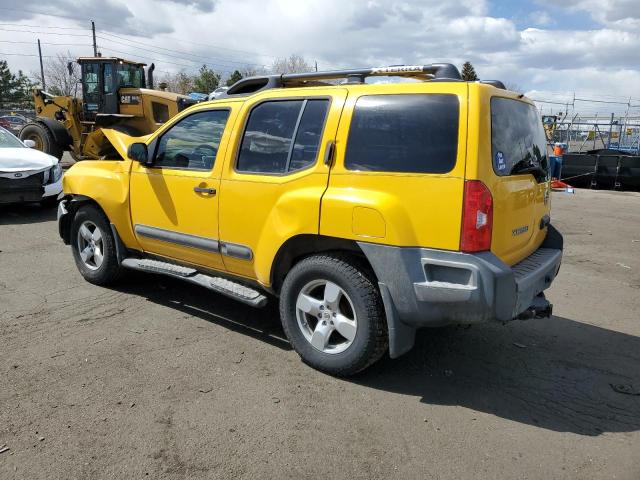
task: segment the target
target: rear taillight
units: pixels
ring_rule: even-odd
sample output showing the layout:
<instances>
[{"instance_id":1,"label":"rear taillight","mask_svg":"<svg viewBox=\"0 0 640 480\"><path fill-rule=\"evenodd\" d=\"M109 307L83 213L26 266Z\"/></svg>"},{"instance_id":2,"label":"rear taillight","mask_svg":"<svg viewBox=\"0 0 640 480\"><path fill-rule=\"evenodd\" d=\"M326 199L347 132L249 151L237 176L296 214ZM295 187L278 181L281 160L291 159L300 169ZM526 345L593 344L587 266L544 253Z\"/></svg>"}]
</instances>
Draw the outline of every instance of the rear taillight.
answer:
<instances>
[{"instance_id":1,"label":"rear taillight","mask_svg":"<svg viewBox=\"0 0 640 480\"><path fill-rule=\"evenodd\" d=\"M491 193L484 183L478 180L465 180L460 249L465 252L474 252L490 250L491 245L493 214L493 202Z\"/></svg>"}]
</instances>

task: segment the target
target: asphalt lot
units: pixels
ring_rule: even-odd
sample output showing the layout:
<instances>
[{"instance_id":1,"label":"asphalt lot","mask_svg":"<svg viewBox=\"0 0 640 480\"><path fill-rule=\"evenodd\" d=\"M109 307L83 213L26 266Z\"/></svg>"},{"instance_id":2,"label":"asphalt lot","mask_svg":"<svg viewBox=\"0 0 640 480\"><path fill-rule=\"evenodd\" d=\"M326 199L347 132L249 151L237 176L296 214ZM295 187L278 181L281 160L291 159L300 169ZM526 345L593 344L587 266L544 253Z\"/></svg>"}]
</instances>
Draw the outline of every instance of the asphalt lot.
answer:
<instances>
[{"instance_id":1,"label":"asphalt lot","mask_svg":"<svg viewBox=\"0 0 640 480\"><path fill-rule=\"evenodd\" d=\"M565 256L560 275L548 293L557 315L547 320L423 331L414 350L396 361L386 359L354 379L335 379L302 365L284 337L274 305L258 311L225 298L163 277L132 273L114 290L86 284L77 272L69 250L56 235L55 211L34 206L0 207L0 442L11 449L0 454L0 479L189 478L417 478L640 479L640 194L576 191L575 195L553 194L553 222L565 235Z\"/></svg>"}]
</instances>

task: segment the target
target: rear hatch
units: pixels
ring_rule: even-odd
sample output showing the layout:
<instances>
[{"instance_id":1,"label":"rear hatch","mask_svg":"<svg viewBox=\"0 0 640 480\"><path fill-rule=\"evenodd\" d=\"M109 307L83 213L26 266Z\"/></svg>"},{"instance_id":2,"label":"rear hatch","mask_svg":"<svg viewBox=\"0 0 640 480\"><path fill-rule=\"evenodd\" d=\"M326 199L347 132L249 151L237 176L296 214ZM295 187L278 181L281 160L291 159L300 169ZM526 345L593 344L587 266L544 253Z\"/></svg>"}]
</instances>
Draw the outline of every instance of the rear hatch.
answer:
<instances>
[{"instance_id":1,"label":"rear hatch","mask_svg":"<svg viewBox=\"0 0 640 480\"><path fill-rule=\"evenodd\" d=\"M488 168L490 179L484 179L493 195L493 226L491 250L507 264L512 265L518 262L536 250L545 238L550 209L549 200L550 189L549 178L549 165L545 135L539 113L534 105L519 99L493 96L490 101L491 123L491 155L492 173Z\"/></svg>"}]
</instances>

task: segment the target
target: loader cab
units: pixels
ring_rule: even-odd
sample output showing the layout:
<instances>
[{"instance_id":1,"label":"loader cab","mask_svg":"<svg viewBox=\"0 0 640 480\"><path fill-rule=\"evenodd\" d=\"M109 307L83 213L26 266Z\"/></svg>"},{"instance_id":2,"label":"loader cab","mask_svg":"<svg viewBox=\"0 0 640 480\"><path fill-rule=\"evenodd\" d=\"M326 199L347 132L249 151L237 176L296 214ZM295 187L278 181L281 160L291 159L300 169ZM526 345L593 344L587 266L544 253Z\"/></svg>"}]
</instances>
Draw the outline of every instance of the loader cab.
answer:
<instances>
[{"instance_id":1,"label":"loader cab","mask_svg":"<svg viewBox=\"0 0 640 480\"><path fill-rule=\"evenodd\" d=\"M146 88L144 70L145 64L133 62L118 58L108 57L89 57L87 58L79 58L78 62L81 67L81 79L83 95L83 107L84 121L94 122L97 114L119 114L119 88Z\"/></svg>"}]
</instances>

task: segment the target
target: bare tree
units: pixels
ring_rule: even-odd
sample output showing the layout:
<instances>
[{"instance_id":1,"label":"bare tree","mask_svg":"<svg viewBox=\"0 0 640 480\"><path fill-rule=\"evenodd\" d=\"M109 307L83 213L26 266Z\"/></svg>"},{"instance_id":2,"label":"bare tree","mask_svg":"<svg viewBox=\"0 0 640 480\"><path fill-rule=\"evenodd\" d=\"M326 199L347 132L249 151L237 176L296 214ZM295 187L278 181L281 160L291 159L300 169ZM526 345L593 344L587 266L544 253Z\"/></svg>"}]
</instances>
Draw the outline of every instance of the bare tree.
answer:
<instances>
[{"instance_id":1,"label":"bare tree","mask_svg":"<svg viewBox=\"0 0 640 480\"><path fill-rule=\"evenodd\" d=\"M167 73L162 77L160 79L160 83L165 83L168 91L183 94L187 94L194 91L195 76L184 71L182 71L175 73Z\"/></svg>"},{"instance_id":2,"label":"bare tree","mask_svg":"<svg viewBox=\"0 0 640 480\"><path fill-rule=\"evenodd\" d=\"M506 81L502 83L504 83L505 87L507 90L519 93L523 93L524 89L518 84L514 82Z\"/></svg>"},{"instance_id":3,"label":"bare tree","mask_svg":"<svg viewBox=\"0 0 640 480\"><path fill-rule=\"evenodd\" d=\"M270 72L266 68L257 66L251 66L247 65L239 69L239 71L242 76L242 78L246 78L256 76L261 76L266 75Z\"/></svg>"},{"instance_id":4,"label":"bare tree","mask_svg":"<svg viewBox=\"0 0 640 480\"><path fill-rule=\"evenodd\" d=\"M80 68L69 51L66 55L57 54L55 58L47 59L44 65L44 73L48 91L54 95L72 96L81 94L81 88L78 84L80 80ZM36 78L40 78L38 74Z\"/></svg>"},{"instance_id":5,"label":"bare tree","mask_svg":"<svg viewBox=\"0 0 640 480\"><path fill-rule=\"evenodd\" d=\"M274 62L271 67L272 72L277 74L310 72L315 69L300 55L293 54L287 58L277 58Z\"/></svg>"}]
</instances>

